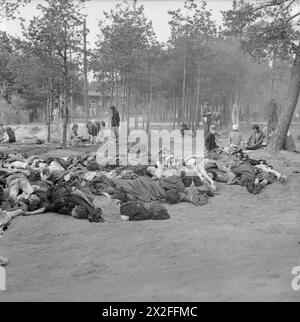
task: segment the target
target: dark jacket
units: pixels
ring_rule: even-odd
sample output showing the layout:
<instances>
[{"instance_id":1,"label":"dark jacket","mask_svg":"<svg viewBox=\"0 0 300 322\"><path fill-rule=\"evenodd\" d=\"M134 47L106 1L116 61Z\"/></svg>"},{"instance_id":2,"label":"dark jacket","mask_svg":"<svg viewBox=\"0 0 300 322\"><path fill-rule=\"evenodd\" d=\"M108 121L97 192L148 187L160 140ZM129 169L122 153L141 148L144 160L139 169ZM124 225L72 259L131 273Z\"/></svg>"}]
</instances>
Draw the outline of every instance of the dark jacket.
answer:
<instances>
[{"instance_id":1,"label":"dark jacket","mask_svg":"<svg viewBox=\"0 0 300 322\"><path fill-rule=\"evenodd\" d=\"M119 127L120 123L120 119L119 114L117 111L115 111L112 116L111 122L111 126L114 127Z\"/></svg>"},{"instance_id":2,"label":"dark jacket","mask_svg":"<svg viewBox=\"0 0 300 322\"><path fill-rule=\"evenodd\" d=\"M248 140L247 145L250 146L258 147L261 146L264 140L264 134L261 132L257 132L259 133L252 133L249 139Z\"/></svg>"},{"instance_id":3,"label":"dark jacket","mask_svg":"<svg viewBox=\"0 0 300 322\"><path fill-rule=\"evenodd\" d=\"M208 152L209 152L217 148L219 148L217 144L216 143L216 139L214 134L212 133L208 133L208 135L206 137L205 142L205 146Z\"/></svg>"},{"instance_id":4,"label":"dark jacket","mask_svg":"<svg viewBox=\"0 0 300 322\"><path fill-rule=\"evenodd\" d=\"M7 133L9 137L9 143L15 143L16 141L15 133L9 126L6 130Z\"/></svg>"}]
</instances>

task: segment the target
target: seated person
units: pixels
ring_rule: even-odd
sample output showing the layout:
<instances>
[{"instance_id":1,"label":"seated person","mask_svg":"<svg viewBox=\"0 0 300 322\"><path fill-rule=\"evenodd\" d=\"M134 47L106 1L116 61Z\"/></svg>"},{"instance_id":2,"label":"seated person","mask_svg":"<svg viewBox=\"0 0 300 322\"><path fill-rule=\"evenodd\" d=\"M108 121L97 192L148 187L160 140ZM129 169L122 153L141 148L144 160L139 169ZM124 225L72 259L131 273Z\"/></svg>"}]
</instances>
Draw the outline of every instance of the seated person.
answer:
<instances>
[{"instance_id":1,"label":"seated person","mask_svg":"<svg viewBox=\"0 0 300 322\"><path fill-rule=\"evenodd\" d=\"M254 125L252 128L252 133L249 139L248 138L246 149L249 150L256 150L260 148L261 148L264 140L264 135L262 131L260 129L258 125Z\"/></svg>"},{"instance_id":2,"label":"seated person","mask_svg":"<svg viewBox=\"0 0 300 322\"><path fill-rule=\"evenodd\" d=\"M79 146L83 143L82 136L79 136L78 132L78 128L79 128L78 124L74 124L72 128L71 139L71 146Z\"/></svg>"},{"instance_id":3,"label":"seated person","mask_svg":"<svg viewBox=\"0 0 300 322\"><path fill-rule=\"evenodd\" d=\"M12 129L13 128L7 127L4 132L3 143L14 143L16 142L16 138L15 133Z\"/></svg>"},{"instance_id":4,"label":"seated person","mask_svg":"<svg viewBox=\"0 0 300 322\"><path fill-rule=\"evenodd\" d=\"M241 149L243 140L242 134L243 133L239 132L239 125L235 124L237 125L233 125L232 130L234 130L230 133L229 142L229 147L233 147Z\"/></svg>"},{"instance_id":5,"label":"seated person","mask_svg":"<svg viewBox=\"0 0 300 322\"><path fill-rule=\"evenodd\" d=\"M215 125L211 125L209 131L209 132L205 139L205 145L207 152L210 152L214 150L219 148L219 147L216 143L216 127Z\"/></svg>"}]
</instances>

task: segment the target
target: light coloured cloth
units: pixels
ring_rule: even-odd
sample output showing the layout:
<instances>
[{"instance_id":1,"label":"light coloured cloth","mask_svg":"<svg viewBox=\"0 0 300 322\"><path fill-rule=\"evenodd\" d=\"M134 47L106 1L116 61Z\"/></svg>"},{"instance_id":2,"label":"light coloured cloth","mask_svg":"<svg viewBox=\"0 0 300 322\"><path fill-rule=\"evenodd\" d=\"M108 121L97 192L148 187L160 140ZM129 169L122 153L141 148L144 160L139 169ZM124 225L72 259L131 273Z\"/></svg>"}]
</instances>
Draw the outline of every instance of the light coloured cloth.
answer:
<instances>
[{"instance_id":1,"label":"light coloured cloth","mask_svg":"<svg viewBox=\"0 0 300 322\"><path fill-rule=\"evenodd\" d=\"M113 222L120 221L121 217L120 206L121 202L118 200L111 199L110 197L104 195L96 198L93 202L94 207L96 208L100 208L102 211L102 216L106 223L107 222Z\"/></svg>"},{"instance_id":2,"label":"light coloured cloth","mask_svg":"<svg viewBox=\"0 0 300 322\"><path fill-rule=\"evenodd\" d=\"M9 196L14 199L16 199L20 193L20 191L21 191L27 195L29 197L32 193L33 195L34 190L32 186L25 175L23 174L15 174L10 176L5 180L9 189Z\"/></svg>"},{"instance_id":3,"label":"light coloured cloth","mask_svg":"<svg viewBox=\"0 0 300 322\"><path fill-rule=\"evenodd\" d=\"M52 161L49 166L48 169L49 167L50 172L59 171L57 172L61 171L64 171L65 169L55 161Z\"/></svg>"},{"instance_id":4,"label":"light coloured cloth","mask_svg":"<svg viewBox=\"0 0 300 322\"><path fill-rule=\"evenodd\" d=\"M240 132L236 131L230 133L230 144L232 144L236 146L241 146L243 139L242 134Z\"/></svg>"},{"instance_id":5,"label":"light coloured cloth","mask_svg":"<svg viewBox=\"0 0 300 322\"><path fill-rule=\"evenodd\" d=\"M104 129L100 131L96 139L96 143L101 143L105 142L105 138L108 138L112 136L112 131L109 129Z\"/></svg>"}]
</instances>

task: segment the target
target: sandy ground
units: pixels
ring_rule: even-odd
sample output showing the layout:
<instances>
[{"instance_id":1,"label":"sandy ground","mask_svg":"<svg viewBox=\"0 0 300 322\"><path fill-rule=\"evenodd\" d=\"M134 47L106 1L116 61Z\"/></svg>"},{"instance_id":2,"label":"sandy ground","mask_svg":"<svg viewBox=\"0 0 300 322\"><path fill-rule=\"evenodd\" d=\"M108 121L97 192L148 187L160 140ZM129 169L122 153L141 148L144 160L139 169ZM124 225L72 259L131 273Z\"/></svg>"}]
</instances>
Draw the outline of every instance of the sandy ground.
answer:
<instances>
[{"instance_id":1,"label":"sandy ground","mask_svg":"<svg viewBox=\"0 0 300 322\"><path fill-rule=\"evenodd\" d=\"M94 224L54 214L18 218L12 223L4 237L0 242L1 255L9 258L10 262L6 269L8 291L0 293L0 302L11 301L300 301L300 292L292 291L291 284L293 277L291 273L293 266L300 266L300 202L299 197L300 175L291 173L295 170L300 170L300 154L283 153L272 165L289 175L288 185L277 184L267 187L260 196L251 195L241 187L218 184L219 195L211 199L208 205L199 209L189 204L180 204L169 208L171 220L159 222L152 221L138 222L121 222Z\"/></svg>"}]
</instances>

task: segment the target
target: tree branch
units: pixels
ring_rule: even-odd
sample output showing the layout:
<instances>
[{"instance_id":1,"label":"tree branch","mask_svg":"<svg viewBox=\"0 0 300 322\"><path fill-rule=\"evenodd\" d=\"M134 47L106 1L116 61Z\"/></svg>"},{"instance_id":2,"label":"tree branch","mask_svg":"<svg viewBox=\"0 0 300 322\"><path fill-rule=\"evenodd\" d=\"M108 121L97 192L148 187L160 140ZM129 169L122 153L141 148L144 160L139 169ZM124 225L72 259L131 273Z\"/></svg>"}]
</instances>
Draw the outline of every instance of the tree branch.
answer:
<instances>
[{"instance_id":1,"label":"tree branch","mask_svg":"<svg viewBox=\"0 0 300 322\"><path fill-rule=\"evenodd\" d=\"M289 1L292 1L290 0L285 0L277 1L279 0L274 0L270 2L255 8L251 11L252 14L260 10L268 7L279 6Z\"/></svg>"},{"instance_id":2,"label":"tree branch","mask_svg":"<svg viewBox=\"0 0 300 322\"><path fill-rule=\"evenodd\" d=\"M297 0L292 0L287 6L287 8L286 6L284 10L287 11L296 1Z\"/></svg>"},{"instance_id":3,"label":"tree branch","mask_svg":"<svg viewBox=\"0 0 300 322\"><path fill-rule=\"evenodd\" d=\"M298 16L300 16L300 12L298 12L298 13L290 17L286 22L287 23L288 23L292 20Z\"/></svg>"}]
</instances>

